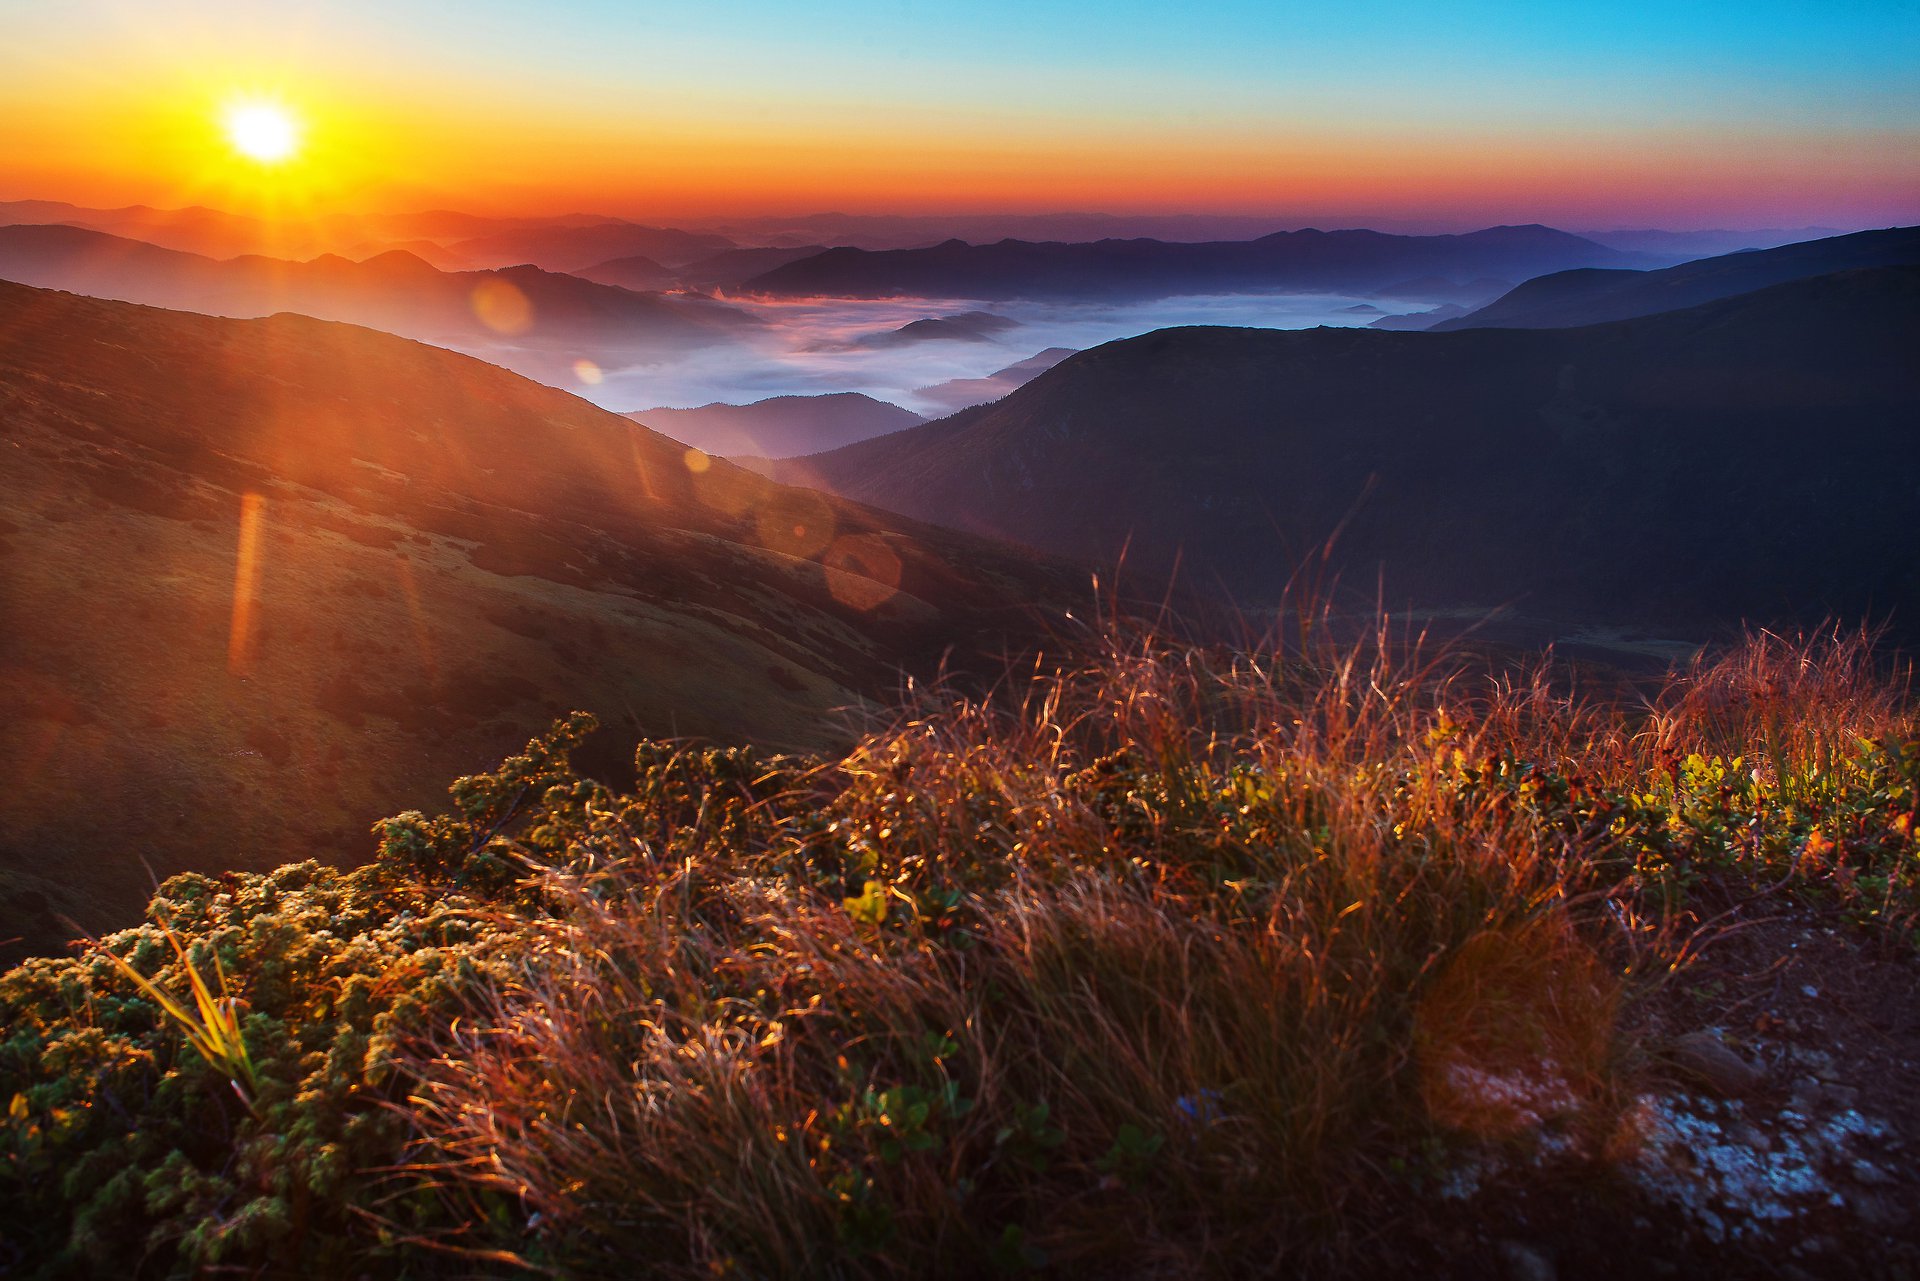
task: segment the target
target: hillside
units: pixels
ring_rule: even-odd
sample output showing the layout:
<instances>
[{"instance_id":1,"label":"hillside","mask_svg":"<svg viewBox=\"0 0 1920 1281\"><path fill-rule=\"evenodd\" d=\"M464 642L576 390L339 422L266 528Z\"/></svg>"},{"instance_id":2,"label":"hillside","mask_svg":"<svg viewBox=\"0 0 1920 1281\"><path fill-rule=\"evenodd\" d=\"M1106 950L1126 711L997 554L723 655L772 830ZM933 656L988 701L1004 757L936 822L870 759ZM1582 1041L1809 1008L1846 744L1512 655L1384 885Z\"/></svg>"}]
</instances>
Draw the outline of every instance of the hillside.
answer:
<instances>
[{"instance_id":1,"label":"hillside","mask_svg":"<svg viewBox=\"0 0 1920 1281\"><path fill-rule=\"evenodd\" d=\"M1253 241L1186 244L1143 239L1070 244L1008 240L980 246L953 239L932 248L877 251L838 247L775 269L743 283L743 292L782 296L1141 299L1184 294L1285 290L1387 291L1419 296L1491 276L1510 281L1577 266L1640 266L1636 258L1548 227L1496 227L1464 235L1402 236L1363 230L1278 232ZM1399 288L1423 276L1433 280L1412 292Z\"/></svg>"},{"instance_id":2,"label":"hillside","mask_svg":"<svg viewBox=\"0 0 1920 1281\"><path fill-rule=\"evenodd\" d=\"M1508 602L1573 618L1699 625L1784 616L1895 616L1910 632L1920 620L1920 491L1901 465L1920 429L1920 369L1910 343L1920 319L1920 268L1890 268L1817 278L1663 316L1573 330L1477 330L1447 334L1328 329L1292 332L1198 328L1163 331L1081 352L996 404L811 459L787 463L777 472L930 520L1064 554L1110 561L1125 549L1130 572L1151 577L1175 564L1190 583L1223 583L1250 603L1275 600L1297 564L1344 572L1347 588L1371 600L1380 573L1388 604L1482 608ZM1337 533L1330 563L1319 566L1320 548Z\"/></svg>"},{"instance_id":3,"label":"hillside","mask_svg":"<svg viewBox=\"0 0 1920 1281\"><path fill-rule=\"evenodd\" d=\"M1497 327L1518 328L1568 327L1626 319L1694 306L1800 279L1852 269L1920 264L1920 227L1867 232L1707 258L1656 271L1573 270L1531 279L1479 310L1432 325L1434 331Z\"/></svg>"},{"instance_id":4,"label":"hillside","mask_svg":"<svg viewBox=\"0 0 1920 1281\"><path fill-rule=\"evenodd\" d=\"M269 866L294 858L363 859L373 818L433 800L448 778L484 764L569 708L594 710L610 729L593 759L617 766L635 737L689 735L778 746L822 746L845 732L834 710L895 690L901 665L924 671L950 646L997 648L1063 580L1030 559L738 471L574 398L465 357L354 327L286 315L246 322L170 312L0 284L0 616L0 770L15 782L0 795L0 935L53 942L63 913L96 928L135 916L157 873Z\"/></svg>"}]
</instances>

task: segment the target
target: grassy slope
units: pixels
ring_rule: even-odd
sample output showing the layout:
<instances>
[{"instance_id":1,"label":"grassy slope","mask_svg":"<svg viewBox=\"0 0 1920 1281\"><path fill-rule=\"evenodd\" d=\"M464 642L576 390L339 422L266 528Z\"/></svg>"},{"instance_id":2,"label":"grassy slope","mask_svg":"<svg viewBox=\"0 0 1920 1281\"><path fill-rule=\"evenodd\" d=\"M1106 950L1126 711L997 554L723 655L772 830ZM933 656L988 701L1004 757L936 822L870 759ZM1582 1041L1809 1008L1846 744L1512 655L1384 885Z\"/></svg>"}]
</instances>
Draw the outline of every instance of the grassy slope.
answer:
<instances>
[{"instance_id":1,"label":"grassy slope","mask_svg":"<svg viewBox=\"0 0 1920 1281\"><path fill-rule=\"evenodd\" d=\"M1911 1245L1815 1198L1723 1246L1625 1171L1645 1144L1654 1069L1638 1011L1716 923L1789 911L1910 949L1920 902L1913 831L1920 794L1920 727L1906 685L1889 683L1857 637L1799 647L1762 636L1726 659L1680 673L1645 706L1581 704L1541 680L1502 684L1414 655L1310 645L1292 660L1116 639L1086 665L1011 686L995 704L934 698L841 756L813 760L643 747L633 793L582 783L564 765L578 725L454 790L454 816L389 822L379 861L349 874L296 865L267 876L175 879L153 904L156 920L77 960L40 959L0 980L5 1237L23 1258L66 1270L299 1267L306 1275L632 1270L668 1275L968 1275L1035 1268L1129 1276L1253 1273L1484 1275L1482 1255L1448 1249L1474 1214L1445 1198L1467 1169L1499 1189L1551 1184L1557 1212L1533 1223L1579 1277L1630 1259L1766 1276L1798 1233L1840 1233L1843 1270L1912 1264ZM230 976L245 1049L195 1053L110 954L184 998L188 963L167 946L175 930L204 983Z\"/></svg>"}]
</instances>

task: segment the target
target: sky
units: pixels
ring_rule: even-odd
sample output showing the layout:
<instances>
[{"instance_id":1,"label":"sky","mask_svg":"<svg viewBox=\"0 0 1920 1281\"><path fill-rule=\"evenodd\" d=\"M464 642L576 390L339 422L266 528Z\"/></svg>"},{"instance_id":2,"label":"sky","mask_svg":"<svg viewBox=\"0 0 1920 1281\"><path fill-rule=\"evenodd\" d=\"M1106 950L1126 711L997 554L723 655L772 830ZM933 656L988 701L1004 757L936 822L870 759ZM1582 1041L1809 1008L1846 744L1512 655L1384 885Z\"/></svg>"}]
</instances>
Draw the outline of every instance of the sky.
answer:
<instances>
[{"instance_id":1,"label":"sky","mask_svg":"<svg viewBox=\"0 0 1920 1281\"><path fill-rule=\"evenodd\" d=\"M1251 213L1287 221L1368 217L1461 226L1537 221L1570 228L1870 226L1917 221L1920 192L1920 0L1615 3L1350 0L1338 4L859 0L853 3L613 0L168 0L0 0L0 198L343 212L448 207L496 213L597 212L659 221L762 214L1106 211ZM238 161L219 134L222 109L240 97L281 101L302 124L298 158L271 168Z\"/></svg>"}]
</instances>

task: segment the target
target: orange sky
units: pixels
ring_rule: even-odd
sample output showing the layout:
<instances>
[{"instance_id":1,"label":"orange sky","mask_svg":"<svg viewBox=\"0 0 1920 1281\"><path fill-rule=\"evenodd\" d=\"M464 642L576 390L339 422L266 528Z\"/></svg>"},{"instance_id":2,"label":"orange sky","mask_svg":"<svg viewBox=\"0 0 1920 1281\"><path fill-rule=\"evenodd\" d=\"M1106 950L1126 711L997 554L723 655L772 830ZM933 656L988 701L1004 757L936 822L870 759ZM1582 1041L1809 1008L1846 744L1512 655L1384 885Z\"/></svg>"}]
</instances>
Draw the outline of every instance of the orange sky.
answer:
<instances>
[{"instance_id":1,"label":"orange sky","mask_svg":"<svg viewBox=\"0 0 1920 1281\"><path fill-rule=\"evenodd\" d=\"M450 206L495 212L597 212L659 218L758 213L1089 210L1342 214L1576 225L1780 225L1911 220L1920 210L1913 89L1868 85L1839 100L1828 82L1847 57L1898 60L1911 35L1870 50L1863 32L1841 32L1789 74L1765 62L1780 51L1756 47L1752 66L1668 63L1626 34L1548 76L1549 31L1497 29L1518 72L1433 59L1409 41L1390 59L1326 26L1310 58L1276 29L1262 34L1291 69L1240 56L1231 31L1190 49L1122 32L1115 48L1047 47L1051 26L1031 32L1038 53L913 47L877 61L859 53L857 35L800 48L691 25L660 32L616 6L561 4L531 27L528 8L480 1L456 11L416 1L303 8L297 39L252 8L217 0L171 6L165 22L131 0L72 0L16 24L24 38L0 59L0 197L320 212ZM267 168L237 158L219 135L221 105L239 93L280 98L304 119L307 146L295 162ZM423 22L467 16L458 42ZM1471 4L1449 22L1472 24Z\"/></svg>"}]
</instances>

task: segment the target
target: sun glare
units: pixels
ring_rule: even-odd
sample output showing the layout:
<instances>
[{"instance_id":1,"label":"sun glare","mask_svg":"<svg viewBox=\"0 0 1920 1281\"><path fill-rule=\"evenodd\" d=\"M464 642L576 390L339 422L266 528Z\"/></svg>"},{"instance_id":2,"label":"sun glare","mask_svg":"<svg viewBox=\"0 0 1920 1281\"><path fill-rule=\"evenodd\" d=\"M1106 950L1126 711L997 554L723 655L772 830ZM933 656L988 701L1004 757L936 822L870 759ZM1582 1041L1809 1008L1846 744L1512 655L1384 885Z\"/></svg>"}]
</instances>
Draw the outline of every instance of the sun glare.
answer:
<instances>
[{"instance_id":1,"label":"sun glare","mask_svg":"<svg viewBox=\"0 0 1920 1281\"><path fill-rule=\"evenodd\" d=\"M257 162L269 164L287 160L297 151L300 141L300 127L293 115L283 107L276 104L257 101L233 104L226 109L223 121L228 141L241 154Z\"/></svg>"}]
</instances>

